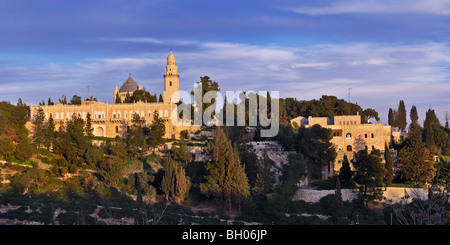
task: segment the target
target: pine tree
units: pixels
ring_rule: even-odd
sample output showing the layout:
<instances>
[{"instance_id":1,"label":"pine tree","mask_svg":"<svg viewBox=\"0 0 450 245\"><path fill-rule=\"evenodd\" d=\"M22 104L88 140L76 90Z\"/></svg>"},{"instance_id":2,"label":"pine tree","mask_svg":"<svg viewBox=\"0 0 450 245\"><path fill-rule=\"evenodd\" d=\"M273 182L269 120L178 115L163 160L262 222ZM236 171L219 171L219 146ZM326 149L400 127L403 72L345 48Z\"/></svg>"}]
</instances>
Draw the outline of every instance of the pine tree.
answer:
<instances>
[{"instance_id":1,"label":"pine tree","mask_svg":"<svg viewBox=\"0 0 450 245\"><path fill-rule=\"evenodd\" d=\"M129 148L132 155L136 155L140 150L141 149L145 149L146 145L146 140L144 136L143 127L143 122L141 119L140 115L136 113L135 112L132 116L132 124L130 128L129 133L126 139Z\"/></svg>"},{"instance_id":2,"label":"pine tree","mask_svg":"<svg viewBox=\"0 0 450 245\"><path fill-rule=\"evenodd\" d=\"M407 139L405 141L405 146L399 151L398 156L398 163L403 177L408 180L412 180L416 184L423 184L429 182L435 176L436 170L433 162L430 158L430 153L425 144L422 140L422 133L419 124L412 124L409 130Z\"/></svg>"},{"instance_id":3,"label":"pine tree","mask_svg":"<svg viewBox=\"0 0 450 245\"><path fill-rule=\"evenodd\" d=\"M334 145L331 141L333 136L331 129L325 128L317 124L316 124L311 127L307 128L303 127L299 128L297 136L297 140L295 142L296 146L296 150L303 154L308 161L308 176L310 179L320 179L322 176L322 167L328 166L334 160L337 155Z\"/></svg>"},{"instance_id":4,"label":"pine tree","mask_svg":"<svg viewBox=\"0 0 450 245\"><path fill-rule=\"evenodd\" d=\"M391 184L394 177L393 168L393 160L387 144L385 144L385 165L386 170L387 170L385 178L385 185L388 186Z\"/></svg>"},{"instance_id":5,"label":"pine tree","mask_svg":"<svg viewBox=\"0 0 450 245\"><path fill-rule=\"evenodd\" d=\"M159 101L157 102L164 102L163 97L160 93L159 97Z\"/></svg>"},{"instance_id":6,"label":"pine tree","mask_svg":"<svg viewBox=\"0 0 450 245\"><path fill-rule=\"evenodd\" d=\"M419 120L417 109L415 105L413 105L410 111L410 118L412 123L418 123L418 118Z\"/></svg>"},{"instance_id":7,"label":"pine tree","mask_svg":"<svg viewBox=\"0 0 450 245\"><path fill-rule=\"evenodd\" d=\"M149 132L150 136L147 141L149 146L152 148L156 148L164 142L165 129L165 125L163 119L159 117L159 113L155 110L153 114L153 119L149 129Z\"/></svg>"},{"instance_id":8,"label":"pine tree","mask_svg":"<svg viewBox=\"0 0 450 245\"><path fill-rule=\"evenodd\" d=\"M36 114L34 116L32 123L32 128L33 132L32 137L34 143L39 147L44 144L45 138L45 124L44 126L45 120L45 115L43 110L40 106L37 110Z\"/></svg>"},{"instance_id":9,"label":"pine tree","mask_svg":"<svg viewBox=\"0 0 450 245\"><path fill-rule=\"evenodd\" d=\"M45 137L44 144L48 150L52 145L56 136L55 133L55 126L52 114L50 114L49 118L46 125L44 133Z\"/></svg>"},{"instance_id":10,"label":"pine tree","mask_svg":"<svg viewBox=\"0 0 450 245\"><path fill-rule=\"evenodd\" d=\"M215 137L213 142L208 142L208 148L207 152L213 159L207 164L206 168L208 174L205 178L207 183L201 183L200 187L201 191L204 195L211 195L226 203L230 211L233 202L239 205L250 195L248 179L245 173L245 169L243 165L241 165L238 151L236 146L232 147L231 142L220 128L215 129Z\"/></svg>"}]
</instances>

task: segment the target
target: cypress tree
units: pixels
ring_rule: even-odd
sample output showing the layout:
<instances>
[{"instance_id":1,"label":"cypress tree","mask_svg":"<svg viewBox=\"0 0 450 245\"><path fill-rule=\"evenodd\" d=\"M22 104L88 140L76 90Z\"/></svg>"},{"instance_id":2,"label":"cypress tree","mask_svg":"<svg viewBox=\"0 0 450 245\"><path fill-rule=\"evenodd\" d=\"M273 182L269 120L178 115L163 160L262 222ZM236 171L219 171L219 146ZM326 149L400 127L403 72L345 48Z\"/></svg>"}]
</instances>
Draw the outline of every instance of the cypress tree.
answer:
<instances>
[{"instance_id":1,"label":"cypress tree","mask_svg":"<svg viewBox=\"0 0 450 245\"><path fill-rule=\"evenodd\" d=\"M161 190L164 194L166 200L171 200L177 203L181 203L187 196L189 191L190 185L190 179L186 176L184 168L182 167L172 158L170 153L168 153L163 164L164 164L164 175L161 184Z\"/></svg>"},{"instance_id":2,"label":"cypress tree","mask_svg":"<svg viewBox=\"0 0 450 245\"><path fill-rule=\"evenodd\" d=\"M167 156L165 160L164 167L164 176L161 183L161 189L167 201L169 198L173 199L175 192L175 182L176 176L175 171L176 173L174 162L169 153Z\"/></svg>"},{"instance_id":3,"label":"cypress tree","mask_svg":"<svg viewBox=\"0 0 450 245\"><path fill-rule=\"evenodd\" d=\"M440 127L440 123L439 120L436 115L434 110L430 109L426 112L426 117L424 121L424 130L425 142L428 147L431 147L436 145L435 134L434 125L436 125Z\"/></svg>"},{"instance_id":4,"label":"cypress tree","mask_svg":"<svg viewBox=\"0 0 450 245\"><path fill-rule=\"evenodd\" d=\"M93 132L92 122L90 113L87 113L86 118L85 130L84 130L85 132L85 134L88 138L88 140L90 143L94 135Z\"/></svg>"},{"instance_id":5,"label":"cypress tree","mask_svg":"<svg viewBox=\"0 0 450 245\"><path fill-rule=\"evenodd\" d=\"M418 123L418 117L419 119L417 109L415 105L413 105L410 111L410 115L411 123Z\"/></svg>"},{"instance_id":6,"label":"cypress tree","mask_svg":"<svg viewBox=\"0 0 450 245\"><path fill-rule=\"evenodd\" d=\"M346 185L350 184L350 183L352 176L352 170L351 170L349 161L347 155L344 155L343 161L339 173L339 179Z\"/></svg>"},{"instance_id":7,"label":"cypress tree","mask_svg":"<svg viewBox=\"0 0 450 245\"><path fill-rule=\"evenodd\" d=\"M385 182L386 186L389 186L391 184L394 177L393 168L393 160L389 150L389 148L387 144L385 144L385 167L387 171L386 174L385 178Z\"/></svg>"},{"instance_id":8,"label":"cypress tree","mask_svg":"<svg viewBox=\"0 0 450 245\"><path fill-rule=\"evenodd\" d=\"M336 181L336 186L333 211L332 219L335 224L339 222L343 217L343 202L341 190L341 186L339 176Z\"/></svg>"},{"instance_id":9,"label":"cypress tree","mask_svg":"<svg viewBox=\"0 0 450 245\"><path fill-rule=\"evenodd\" d=\"M122 103L121 97L120 97L119 93L116 93L116 98L115 103L120 104Z\"/></svg>"},{"instance_id":10,"label":"cypress tree","mask_svg":"<svg viewBox=\"0 0 450 245\"><path fill-rule=\"evenodd\" d=\"M388 124L392 126L393 127L395 127L395 118L392 108L389 108L388 119Z\"/></svg>"},{"instance_id":11,"label":"cypress tree","mask_svg":"<svg viewBox=\"0 0 450 245\"><path fill-rule=\"evenodd\" d=\"M406 129L407 122L406 119L406 110L405 105L403 100L400 100L400 101L397 113L397 126L398 126L401 131L402 129L402 131Z\"/></svg>"}]
</instances>

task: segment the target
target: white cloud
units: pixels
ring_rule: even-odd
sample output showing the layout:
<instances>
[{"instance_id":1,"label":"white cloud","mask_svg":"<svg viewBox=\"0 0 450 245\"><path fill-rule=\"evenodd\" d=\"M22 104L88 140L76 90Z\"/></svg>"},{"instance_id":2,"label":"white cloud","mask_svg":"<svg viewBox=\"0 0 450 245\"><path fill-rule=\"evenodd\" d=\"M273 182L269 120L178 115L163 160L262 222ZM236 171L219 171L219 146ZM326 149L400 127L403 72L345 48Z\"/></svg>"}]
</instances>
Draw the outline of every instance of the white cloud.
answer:
<instances>
[{"instance_id":1,"label":"white cloud","mask_svg":"<svg viewBox=\"0 0 450 245\"><path fill-rule=\"evenodd\" d=\"M349 14L421 14L444 15L450 15L450 1L446 0L391 0L387 1L383 0L335 0L321 6L295 6L283 7L280 9L297 13L311 15L313 16L320 15Z\"/></svg>"},{"instance_id":2,"label":"white cloud","mask_svg":"<svg viewBox=\"0 0 450 245\"><path fill-rule=\"evenodd\" d=\"M334 63L330 62L310 62L308 63L294 63L290 66L293 68L310 68L325 69L331 66L332 65L334 65Z\"/></svg>"}]
</instances>

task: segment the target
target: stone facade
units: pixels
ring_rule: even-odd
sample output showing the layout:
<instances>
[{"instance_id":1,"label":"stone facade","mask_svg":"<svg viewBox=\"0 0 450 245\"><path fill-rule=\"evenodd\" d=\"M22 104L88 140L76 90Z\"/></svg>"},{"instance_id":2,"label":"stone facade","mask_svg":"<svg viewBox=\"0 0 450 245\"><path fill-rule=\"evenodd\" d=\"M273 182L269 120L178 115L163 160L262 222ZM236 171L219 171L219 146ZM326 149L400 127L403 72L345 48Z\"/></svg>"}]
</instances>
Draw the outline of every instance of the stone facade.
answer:
<instances>
[{"instance_id":1,"label":"stone facade","mask_svg":"<svg viewBox=\"0 0 450 245\"><path fill-rule=\"evenodd\" d=\"M91 118L95 136L112 137L118 136L123 137L127 134L127 130L131 123L132 117L136 112L146 124L151 124L155 112L159 112L159 117L165 121L165 138L178 138L181 131L186 130L189 132L198 130L199 126L174 126L170 119L172 111L176 110L177 105L164 98L165 102L143 103L145 102L129 103L122 103L112 104L99 102L90 100L82 101L81 105L64 105L60 103L55 105L35 106L31 105L29 114L31 120L35 114L38 108L42 108L47 120L51 115L55 122L57 130L61 126L74 115L77 115L85 120L89 112ZM114 99L118 92L123 102L124 96L128 93L132 93L136 90L143 88L139 85L130 76L122 86L120 91L116 88L114 91ZM175 63L175 58L171 52L167 59L166 76L170 70L170 75L176 74L179 79L177 71L174 67ZM178 91L178 78L170 81L172 86L168 87L165 86L164 95L171 96L175 91ZM31 131L31 122L28 122L27 127ZM163 82L166 83L166 77Z\"/></svg>"},{"instance_id":2,"label":"stone facade","mask_svg":"<svg viewBox=\"0 0 450 245\"><path fill-rule=\"evenodd\" d=\"M322 170L322 175L325 178L335 175L339 170L341 168L344 155L346 155L351 164L351 162L355 153L361 150L366 150L370 153L372 150L376 149L381 151L382 155L384 155L385 143L390 147L392 138L391 131L391 126L380 123L375 123L361 124L361 115L345 115L343 116L334 116L333 118L323 117L312 117L306 118L301 116L291 120L291 124L294 126L305 127L310 127L313 125L318 124L323 127L331 129L333 133L332 143L334 144L337 154L335 161ZM352 163L351 165L352 170L354 170Z\"/></svg>"}]
</instances>

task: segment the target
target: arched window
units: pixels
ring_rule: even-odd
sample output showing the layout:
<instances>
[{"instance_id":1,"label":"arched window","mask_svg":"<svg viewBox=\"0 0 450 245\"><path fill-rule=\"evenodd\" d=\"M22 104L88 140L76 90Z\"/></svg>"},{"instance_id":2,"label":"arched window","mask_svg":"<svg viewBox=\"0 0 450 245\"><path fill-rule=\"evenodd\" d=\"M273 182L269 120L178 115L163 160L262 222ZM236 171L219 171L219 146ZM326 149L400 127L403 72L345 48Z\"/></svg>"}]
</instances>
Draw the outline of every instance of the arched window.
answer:
<instances>
[{"instance_id":1,"label":"arched window","mask_svg":"<svg viewBox=\"0 0 450 245\"><path fill-rule=\"evenodd\" d=\"M347 147L347 151L352 151L352 146L351 145L347 145L346 149Z\"/></svg>"},{"instance_id":2,"label":"arched window","mask_svg":"<svg viewBox=\"0 0 450 245\"><path fill-rule=\"evenodd\" d=\"M347 139L351 139L352 137L351 133L347 133L346 136Z\"/></svg>"},{"instance_id":3,"label":"arched window","mask_svg":"<svg viewBox=\"0 0 450 245\"><path fill-rule=\"evenodd\" d=\"M169 86L172 86L172 82L170 80Z\"/></svg>"},{"instance_id":4,"label":"arched window","mask_svg":"<svg viewBox=\"0 0 450 245\"><path fill-rule=\"evenodd\" d=\"M116 126L115 128L115 132L118 133L119 131L119 126Z\"/></svg>"}]
</instances>

